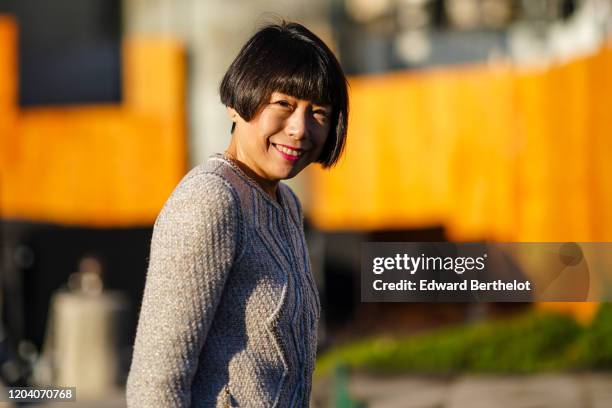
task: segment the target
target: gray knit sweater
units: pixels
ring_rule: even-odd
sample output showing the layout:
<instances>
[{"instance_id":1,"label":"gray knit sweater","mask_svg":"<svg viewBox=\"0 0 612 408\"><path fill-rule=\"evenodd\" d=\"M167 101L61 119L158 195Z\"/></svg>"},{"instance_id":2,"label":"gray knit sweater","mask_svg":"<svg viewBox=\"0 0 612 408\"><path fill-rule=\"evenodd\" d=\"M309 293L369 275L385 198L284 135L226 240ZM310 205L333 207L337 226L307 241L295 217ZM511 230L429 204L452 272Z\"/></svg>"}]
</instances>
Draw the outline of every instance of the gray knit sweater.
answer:
<instances>
[{"instance_id":1,"label":"gray knit sweater","mask_svg":"<svg viewBox=\"0 0 612 408\"><path fill-rule=\"evenodd\" d=\"M149 264L131 366L127 384L127 401L130 408L187 407L308 407L317 341L317 328L320 306L316 285L311 274L309 258L303 232L303 220L299 201L289 187L279 183L279 202L274 201L236 166L221 155L215 155L185 176L165 204L154 225Z\"/></svg>"}]
</instances>

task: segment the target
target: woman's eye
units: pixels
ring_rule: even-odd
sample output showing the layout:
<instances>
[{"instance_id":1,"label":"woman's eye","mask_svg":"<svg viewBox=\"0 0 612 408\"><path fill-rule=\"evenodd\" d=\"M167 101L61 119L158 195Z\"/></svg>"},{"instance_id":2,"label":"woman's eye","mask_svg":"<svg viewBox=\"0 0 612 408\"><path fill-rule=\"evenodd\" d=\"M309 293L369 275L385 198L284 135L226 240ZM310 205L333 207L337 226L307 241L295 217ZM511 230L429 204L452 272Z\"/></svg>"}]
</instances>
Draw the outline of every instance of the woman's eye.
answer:
<instances>
[{"instance_id":1,"label":"woman's eye","mask_svg":"<svg viewBox=\"0 0 612 408\"><path fill-rule=\"evenodd\" d=\"M291 104L287 101L283 100L281 100L274 103L284 108L291 108Z\"/></svg>"},{"instance_id":2,"label":"woman's eye","mask_svg":"<svg viewBox=\"0 0 612 408\"><path fill-rule=\"evenodd\" d=\"M321 110L316 110L313 112L316 116L320 118L327 119L329 115L329 113L325 110L319 109Z\"/></svg>"}]
</instances>

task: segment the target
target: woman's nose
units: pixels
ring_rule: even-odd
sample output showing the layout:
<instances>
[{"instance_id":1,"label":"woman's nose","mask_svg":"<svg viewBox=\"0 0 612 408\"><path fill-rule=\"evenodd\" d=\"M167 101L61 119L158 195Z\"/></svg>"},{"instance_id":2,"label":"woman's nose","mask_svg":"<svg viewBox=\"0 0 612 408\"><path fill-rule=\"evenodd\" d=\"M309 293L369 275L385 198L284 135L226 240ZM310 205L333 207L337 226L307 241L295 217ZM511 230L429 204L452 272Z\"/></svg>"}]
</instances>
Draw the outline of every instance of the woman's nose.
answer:
<instances>
[{"instance_id":1,"label":"woman's nose","mask_svg":"<svg viewBox=\"0 0 612 408\"><path fill-rule=\"evenodd\" d=\"M307 135L308 127L307 112L297 109L293 113L289 119L287 126L287 133L292 137L299 140L303 138Z\"/></svg>"}]
</instances>

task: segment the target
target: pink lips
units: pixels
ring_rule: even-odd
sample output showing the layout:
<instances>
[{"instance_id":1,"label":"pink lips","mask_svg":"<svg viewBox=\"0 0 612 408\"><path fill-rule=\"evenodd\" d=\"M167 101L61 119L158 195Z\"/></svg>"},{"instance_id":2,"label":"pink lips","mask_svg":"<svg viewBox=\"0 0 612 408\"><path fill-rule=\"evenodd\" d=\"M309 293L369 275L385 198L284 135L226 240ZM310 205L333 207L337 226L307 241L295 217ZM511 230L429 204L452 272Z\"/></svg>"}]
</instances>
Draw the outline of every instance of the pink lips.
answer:
<instances>
[{"instance_id":1,"label":"pink lips","mask_svg":"<svg viewBox=\"0 0 612 408\"><path fill-rule=\"evenodd\" d=\"M298 160L301 156L301 154L297 156L295 156L289 155L281 151L277 148L275 144L273 144L274 147L277 152L285 159L289 161L294 162ZM281 145L281 146L291 149L289 146Z\"/></svg>"}]
</instances>

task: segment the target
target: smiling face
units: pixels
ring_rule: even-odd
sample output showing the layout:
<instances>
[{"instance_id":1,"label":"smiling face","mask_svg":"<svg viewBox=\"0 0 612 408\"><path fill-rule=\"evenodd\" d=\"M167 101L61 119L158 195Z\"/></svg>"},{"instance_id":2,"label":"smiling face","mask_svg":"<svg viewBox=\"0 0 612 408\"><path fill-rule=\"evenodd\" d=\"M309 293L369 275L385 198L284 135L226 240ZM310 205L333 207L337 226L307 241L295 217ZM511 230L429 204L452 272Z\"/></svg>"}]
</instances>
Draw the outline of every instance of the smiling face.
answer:
<instances>
[{"instance_id":1,"label":"smiling face","mask_svg":"<svg viewBox=\"0 0 612 408\"><path fill-rule=\"evenodd\" d=\"M330 119L333 109L328 105L320 105L275 91L251 121L245 121L233 108L228 108L230 116L235 123L235 127L231 144L228 150L241 162L247 166L262 179L271 182L276 182L294 177L307 166L319 158L330 132Z\"/></svg>"}]
</instances>

